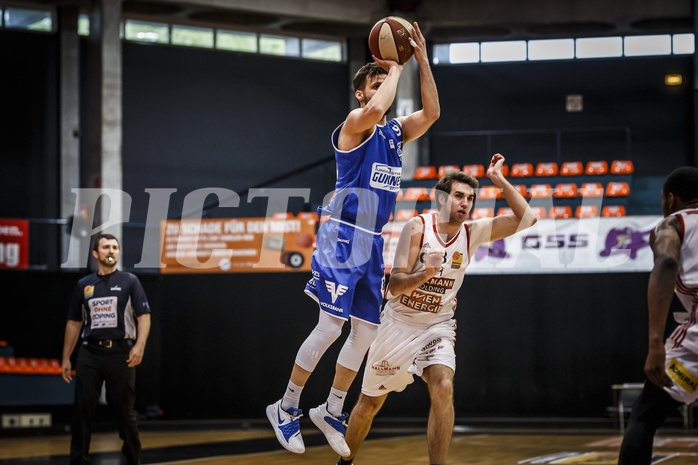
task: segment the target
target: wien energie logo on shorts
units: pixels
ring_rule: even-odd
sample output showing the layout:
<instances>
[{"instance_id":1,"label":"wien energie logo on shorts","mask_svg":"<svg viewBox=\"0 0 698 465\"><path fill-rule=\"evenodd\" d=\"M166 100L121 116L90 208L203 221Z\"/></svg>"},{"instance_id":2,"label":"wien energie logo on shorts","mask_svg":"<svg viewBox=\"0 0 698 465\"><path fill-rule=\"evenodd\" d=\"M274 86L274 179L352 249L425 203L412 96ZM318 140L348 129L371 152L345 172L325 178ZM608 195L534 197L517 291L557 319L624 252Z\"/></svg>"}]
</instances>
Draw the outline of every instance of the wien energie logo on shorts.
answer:
<instances>
[{"instance_id":1,"label":"wien energie logo on shorts","mask_svg":"<svg viewBox=\"0 0 698 465\"><path fill-rule=\"evenodd\" d=\"M373 188L381 190L385 190L391 192L398 192L400 188L401 171L401 167L392 167L384 164L374 163L372 167L370 185Z\"/></svg>"},{"instance_id":2,"label":"wien energie logo on shorts","mask_svg":"<svg viewBox=\"0 0 698 465\"><path fill-rule=\"evenodd\" d=\"M676 359L671 359L667 372L676 383L685 390L692 393L698 389L698 378L688 370Z\"/></svg>"}]
</instances>

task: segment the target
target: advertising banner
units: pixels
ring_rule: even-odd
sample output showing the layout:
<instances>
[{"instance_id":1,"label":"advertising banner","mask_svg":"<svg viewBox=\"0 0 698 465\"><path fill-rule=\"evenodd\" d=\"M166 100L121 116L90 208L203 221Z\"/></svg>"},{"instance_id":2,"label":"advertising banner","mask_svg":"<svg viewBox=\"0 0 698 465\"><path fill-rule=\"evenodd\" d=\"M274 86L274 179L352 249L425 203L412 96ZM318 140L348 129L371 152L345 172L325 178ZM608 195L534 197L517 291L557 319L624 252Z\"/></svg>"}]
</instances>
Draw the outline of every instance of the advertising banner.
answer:
<instances>
[{"instance_id":1,"label":"advertising banner","mask_svg":"<svg viewBox=\"0 0 698 465\"><path fill-rule=\"evenodd\" d=\"M663 219L659 216L628 216L612 218L555 219L541 219L532 227L505 239L482 245L475 252L467 271L471 274L528 274L628 272L650 271L653 263L652 251L649 246L650 231ZM386 244L384 254L387 270L391 268L395 247L404 222L397 222L387 225L383 232Z\"/></svg>"},{"instance_id":2,"label":"advertising banner","mask_svg":"<svg viewBox=\"0 0 698 465\"><path fill-rule=\"evenodd\" d=\"M232 219L171 220L161 221L162 253L162 273L194 273L281 272L310 271L310 259L314 248L316 220L309 218L289 218L283 219L261 218L236 218Z\"/></svg>"},{"instance_id":3,"label":"advertising banner","mask_svg":"<svg viewBox=\"0 0 698 465\"><path fill-rule=\"evenodd\" d=\"M0 269L27 269L29 265L29 221L18 219L0 219Z\"/></svg>"}]
</instances>

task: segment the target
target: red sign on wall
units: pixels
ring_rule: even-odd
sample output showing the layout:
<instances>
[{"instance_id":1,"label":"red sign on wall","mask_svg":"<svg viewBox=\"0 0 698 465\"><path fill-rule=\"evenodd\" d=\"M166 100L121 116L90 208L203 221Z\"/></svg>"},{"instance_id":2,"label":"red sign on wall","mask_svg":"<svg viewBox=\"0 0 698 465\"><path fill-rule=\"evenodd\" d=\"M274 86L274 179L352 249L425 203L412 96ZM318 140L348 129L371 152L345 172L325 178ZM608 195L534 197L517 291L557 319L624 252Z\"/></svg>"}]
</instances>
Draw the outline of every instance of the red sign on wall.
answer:
<instances>
[{"instance_id":1,"label":"red sign on wall","mask_svg":"<svg viewBox=\"0 0 698 465\"><path fill-rule=\"evenodd\" d=\"M0 218L0 269L27 269L29 264L28 256L29 246L29 221L17 219L4 219Z\"/></svg>"}]
</instances>

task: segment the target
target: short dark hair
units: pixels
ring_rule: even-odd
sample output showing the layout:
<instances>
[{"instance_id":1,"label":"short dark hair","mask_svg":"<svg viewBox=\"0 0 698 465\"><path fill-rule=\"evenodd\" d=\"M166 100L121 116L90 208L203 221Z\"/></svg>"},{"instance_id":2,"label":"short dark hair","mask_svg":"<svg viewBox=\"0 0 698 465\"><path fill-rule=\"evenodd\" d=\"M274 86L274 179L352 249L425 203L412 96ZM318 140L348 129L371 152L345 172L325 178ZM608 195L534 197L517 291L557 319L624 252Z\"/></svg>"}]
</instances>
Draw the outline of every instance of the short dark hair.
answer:
<instances>
[{"instance_id":1,"label":"short dark hair","mask_svg":"<svg viewBox=\"0 0 698 465\"><path fill-rule=\"evenodd\" d=\"M441 194L449 195L451 192L453 182L460 182L468 185L472 187L476 196L479 183L476 178L469 174L459 170L454 170L445 174L440 178L435 187L435 195L438 201L438 195Z\"/></svg>"},{"instance_id":2,"label":"short dark hair","mask_svg":"<svg viewBox=\"0 0 698 465\"><path fill-rule=\"evenodd\" d=\"M369 62L360 68L355 75L352 82L354 91L361 90L363 89L366 83L367 79L371 78L375 76L383 74L387 74L388 73L375 62Z\"/></svg>"},{"instance_id":3,"label":"short dark hair","mask_svg":"<svg viewBox=\"0 0 698 465\"><path fill-rule=\"evenodd\" d=\"M678 197L684 202L688 202L698 200L698 168L690 166L684 166L675 170L668 175L663 186L663 193L665 194L672 193Z\"/></svg>"},{"instance_id":4,"label":"short dark hair","mask_svg":"<svg viewBox=\"0 0 698 465\"><path fill-rule=\"evenodd\" d=\"M99 248L99 243L101 239L114 240L118 242L116 243L120 245L120 244L118 240L114 235L105 233L104 233L97 235L94 240L92 250L96 252L98 252Z\"/></svg>"}]
</instances>

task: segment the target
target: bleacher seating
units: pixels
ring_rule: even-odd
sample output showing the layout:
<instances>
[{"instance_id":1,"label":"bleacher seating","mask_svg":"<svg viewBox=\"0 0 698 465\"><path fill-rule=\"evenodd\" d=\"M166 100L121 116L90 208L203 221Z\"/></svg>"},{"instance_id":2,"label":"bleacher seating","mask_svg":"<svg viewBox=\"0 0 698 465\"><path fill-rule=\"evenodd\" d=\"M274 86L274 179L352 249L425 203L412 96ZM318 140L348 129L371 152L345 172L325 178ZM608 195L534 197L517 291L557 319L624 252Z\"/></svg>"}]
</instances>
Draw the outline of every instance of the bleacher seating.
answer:
<instances>
[{"instance_id":1,"label":"bleacher seating","mask_svg":"<svg viewBox=\"0 0 698 465\"><path fill-rule=\"evenodd\" d=\"M602 197L604 193L604 189L602 184L597 182L589 182L587 183L583 183L578 191L579 197Z\"/></svg>"},{"instance_id":2,"label":"bleacher seating","mask_svg":"<svg viewBox=\"0 0 698 465\"><path fill-rule=\"evenodd\" d=\"M622 210L627 210L626 214L632 214L629 208L633 185L634 166L631 159L604 160L599 158L592 161L573 160L561 162L530 162L520 161L509 165L508 181L528 200L532 207L544 207L539 212L545 211L545 216L537 213L538 218L550 218L550 205L570 207L574 219L577 206L593 203L598 209L598 216L603 216L602 207L608 198L609 203L623 207L606 210L609 215L620 215ZM418 168L413 179L403 181L396 208L414 208L420 211L433 207L433 193L435 181L427 178L434 175L435 170L439 176L449 171L459 169L470 174L479 180L480 184L477 195L478 200L487 201L479 207L492 207L495 213L506 204L500 191L486 175L487 164L459 164L425 165Z\"/></svg>"},{"instance_id":3,"label":"bleacher seating","mask_svg":"<svg viewBox=\"0 0 698 465\"><path fill-rule=\"evenodd\" d=\"M604 175L608 174L608 163L602 160L600 161L591 161L587 162L585 169L585 175Z\"/></svg>"},{"instance_id":4,"label":"bleacher seating","mask_svg":"<svg viewBox=\"0 0 698 465\"><path fill-rule=\"evenodd\" d=\"M630 195L630 190L629 186L627 182L610 182L606 185L605 192L606 197L626 197Z\"/></svg>"},{"instance_id":5,"label":"bleacher seating","mask_svg":"<svg viewBox=\"0 0 698 465\"><path fill-rule=\"evenodd\" d=\"M418 166L415 170L413 177L414 180L422 180L437 179L438 177L437 170L435 166L427 165L429 166Z\"/></svg>"},{"instance_id":6,"label":"bleacher seating","mask_svg":"<svg viewBox=\"0 0 698 465\"><path fill-rule=\"evenodd\" d=\"M555 188L553 193L553 197L558 198L574 198L578 196L578 189L576 183L558 183Z\"/></svg>"},{"instance_id":7,"label":"bleacher seating","mask_svg":"<svg viewBox=\"0 0 698 465\"><path fill-rule=\"evenodd\" d=\"M630 160L613 160L610 167L610 174L619 175L626 174L630 174L634 173L634 163Z\"/></svg>"},{"instance_id":8,"label":"bleacher seating","mask_svg":"<svg viewBox=\"0 0 698 465\"><path fill-rule=\"evenodd\" d=\"M418 215L418 211L415 209L399 209L395 212L394 219L396 221L407 221L412 218Z\"/></svg>"},{"instance_id":9,"label":"bleacher seating","mask_svg":"<svg viewBox=\"0 0 698 465\"><path fill-rule=\"evenodd\" d=\"M474 219L486 218L490 218L494 216L494 210L493 208L485 207L476 207L471 210L471 217Z\"/></svg>"},{"instance_id":10,"label":"bleacher seating","mask_svg":"<svg viewBox=\"0 0 698 465\"><path fill-rule=\"evenodd\" d=\"M551 198L553 194L553 187L549 184L532 184L528 189L528 194L531 199Z\"/></svg>"},{"instance_id":11,"label":"bleacher seating","mask_svg":"<svg viewBox=\"0 0 698 465\"><path fill-rule=\"evenodd\" d=\"M599 215L598 205L578 205L575 210L575 218L591 218L600 216Z\"/></svg>"},{"instance_id":12,"label":"bleacher seating","mask_svg":"<svg viewBox=\"0 0 698 465\"><path fill-rule=\"evenodd\" d=\"M451 171L460 170L460 165L450 164L446 164L448 165L443 165L439 166L438 171L438 176L439 178L445 174Z\"/></svg>"},{"instance_id":13,"label":"bleacher seating","mask_svg":"<svg viewBox=\"0 0 698 465\"><path fill-rule=\"evenodd\" d=\"M429 191L426 187L420 186L412 186L406 188L403 194L401 201L410 201L414 202L421 201L430 201L431 199Z\"/></svg>"},{"instance_id":14,"label":"bleacher seating","mask_svg":"<svg viewBox=\"0 0 698 465\"><path fill-rule=\"evenodd\" d=\"M53 359L30 357L0 356L0 374L40 375L61 375L61 365L59 360Z\"/></svg>"},{"instance_id":15,"label":"bleacher seating","mask_svg":"<svg viewBox=\"0 0 698 465\"><path fill-rule=\"evenodd\" d=\"M493 185L487 185L480 187L477 197L479 199L493 200L496 199L501 198L501 192L499 188Z\"/></svg>"},{"instance_id":16,"label":"bleacher seating","mask_svg":"<svg viewBox=\"0 0 698 465\"><path fill-rule=\"evenodd\" d=\"M540 177L552 177L557 176L559 171L558 164L555 162L547 162L543 163L537 163L535 170L534 175Z\"/></svg>"},{"instance_id":17,"label":"bleacher seating","mask_svg":"<svg viewBox=\"0 0 698 465\"><path fill-rule=\"evenodd\" d=\"M509 176L514 178L525 177L529 177L533 176L534 172L532 163L515 163L511 166Z\"/></svg>"},{"instance_id":18,"label":"bleacher seating","mask_svg":"<svg viewBox=\"0 0 698 465\"><path fill-rule=\"evenodd\" d=\"M607 205L602 207L601 216L604 217L617 217L626 216L626 211L624 205Z\"/></svg>"},{"instance_id":19,"label":"bleacher seating","mask_svg":"<svg viewBox=\"0 0 698 465\"><path fill-rule=\"evenodd\" d=\"M581 161L568 161L567 162L563 162L561 166L559 171L559 175L564 176L581 176L584 172L584 167Z\"/></svg>"},{"instance_id":20,"label":"bleacher seating","mask_svg":"<svg viewBox=\"0 0 698 465\"><path fill-rule=\"evenodd\" d=\"M547 217L547 210L545 207L541 206L531 206L531 208L536 218L542 219Z\"/></svg>"},{"instance_id":21,"label":"bleacher seating","mask_svg":"<svg viewBox=\"0 0 698 465\"><path fill-rule=\"evenodd\" d=\"M485 172L484 165L480 164L467 164L463 166L462 171L469 174L478 179L485 176Z\"/></svg>"},{"instance_id":22,"label":"bleacher seating","mask_svg":"<svg viewBox=\"0 0 698 465\"><path fill-rule=\"evenodd\" d=\"M549 213L549 217L555 219L563 219L572 218L572 211L570 206L565 205L563 206L551 206Z\"/></svg>"}]
</instances>

